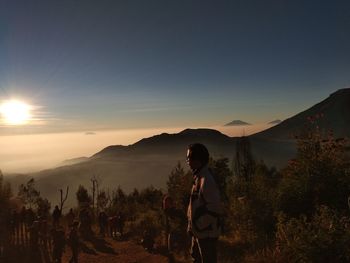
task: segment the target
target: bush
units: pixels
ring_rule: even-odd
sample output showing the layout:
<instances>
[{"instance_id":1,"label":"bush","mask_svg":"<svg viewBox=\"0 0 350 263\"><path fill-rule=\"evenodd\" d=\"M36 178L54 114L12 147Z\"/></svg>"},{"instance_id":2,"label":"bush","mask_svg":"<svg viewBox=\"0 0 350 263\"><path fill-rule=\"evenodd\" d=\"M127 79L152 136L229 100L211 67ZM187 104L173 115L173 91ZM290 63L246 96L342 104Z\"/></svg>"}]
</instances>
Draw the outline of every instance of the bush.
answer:
<instances>
[{"instance_id":1,"label":"bush","mask_svg":"<svg viewBox=\"0 0 350 263\"><path fill-rule=\"evenodd\" d=\"M329 135L324 137L316 128L316 131L308 134L306 138L300 138L298 141L298 150L297 157L289 162L286 168L282 172L283 177L278 190L278 196L276 202L276 209L282 211L287 215L293 217L297 217L302 214L309 216L313 214L319 205L326 205L338 210L344 210L348 209L347 199L350 192L350 180L349 165L344 151L346 142L342 139L336 139Z\"/></svg>"},{"instance_id":2,"label":"bush","mask_svg":"<svg viewBox=\"0 0 350 263\"><path fill-rule=\"evenodd\" d=\"M143 213L138 214L137 219L129 224L129 233L133 236L140 238L146 230L150 233L155 237L155 236L159 236L164 228L164 220L162 215L160 211L158 211L150 210L149 212Z\"/></svg>"},{"instance_id":3,"label":"bush","mask_svg":"<svg viewBox=\"0 0 350 263\"><path fill-rule=\"evenodd\" d=\"M325 206L321 206L310 220L304 215L297 218L288 219L285 215L280 215L277 227L278 229L276 235L276 249L280 252L280 257L285 259L285 262L349 262L350 258L350 245L349 217L342 217L335 211Z\"/></svg>"},{"instance_id":4,"label":"bush","mask_svg":"<svg viewBox=\"0 0 350 263\"><path fill-rule=\"evenodd\" d=\"M275 169L269 169L263 164L256 165L254 177L253 175L249 181L244 178L237 178L233 185L230 197L230 208L228 229L234 232L237 238L242 242L247 242L254 246L258 246L266 245L266 242L274 235L276 219L275 217L274 204L276 193L275 188L277 175Z\"/></svg>"}]
</instances>

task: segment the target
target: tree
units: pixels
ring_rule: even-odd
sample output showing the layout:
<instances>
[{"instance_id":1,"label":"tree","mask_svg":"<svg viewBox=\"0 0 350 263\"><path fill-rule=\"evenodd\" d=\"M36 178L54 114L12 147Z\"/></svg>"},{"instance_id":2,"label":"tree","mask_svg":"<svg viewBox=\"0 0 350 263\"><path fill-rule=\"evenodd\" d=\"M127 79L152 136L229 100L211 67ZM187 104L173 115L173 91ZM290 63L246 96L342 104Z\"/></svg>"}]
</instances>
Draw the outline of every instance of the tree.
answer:
<instances>
[{"instance_id":1,"label":"tree","mask_svg":"<svg viewBox=\"0 0 350 263\"><path fill-rule=\"evenodd\" d=\"M234 161L234 173L237 178L242 178L248 182L251 178L254 172L255 162L252 154L250 141L248 137L243 136L243 137L238 138L236 142L236 149Z\"/></svg>"},{"instance_id":2,"label":"tree","mask_svg":"<svg viewBox=\"0 0 350 263\"><path fill-rule=\"evenodd\" d=\"M7 202L11 197L12 195L11 185L9 183L5 183L4 180L3 175L0 169L0 206L1 206Z\"/></svg>"},{"instance_id":3,"label":"tree","mask_svg":"<svg viewBox=\"0 0 350 263\"><path fill-rule=\"evenodd\" d=\"M158 209L162 207L162 203L163 193L161 190L157 189L152 186L151 186L142 190L140 194L140 200L143 204L148 206L153 209Z\"/></svg>"},{"instance_id":4,"label":"tree","mask_svg":"<svg viewBox=\"0 0 350 263\"><path fill-rule=\"evenodd\" d=\"M215 160L211 159L209 164L211 169L213 173L214 178L219 189L222 198L226 203L228 200L228 195L227 197L229 183L230 184L232 184L232 173L229 168L228 164L230 159L226 158L222 158Z\"/></svg>"},{"instance_id":5,"label":"tree","mask_svg":"<svg viewBox=\"0 0 350 263\"><path fill-rule=\"evenodd\" d=\"M134 188L134 190L130 193L128 197L129 201L136 203L138 203L140 198L140 194L138 190L139 189Z\"/></svg>"},{"instance_id":6,"label":"tree","mask_svg":"<svg viewBox=\"0 0 350 263\"><path fill-rule=\"evenodd\" d=\"M9 202L12 195L11 185L9 183L5 183L4 180L1 170L0 171L0 228L2 224L2 220L4 222L6 222L7 218L5 217L10 216L7 214L10 206L10 204Z\"/></svg>"},{"instance_id":7,"label":"tree","mask_svg":"<svg viewBox=\"0 0 350 263\"><path fill-rule=\"evenodd\" d=\"M37 200L40 196L40 192L39 191L35 189L35 182L34 178L31 178L26 184L22 184L19 186L19 190L18 195L25 204L29 204L30 208L31 207L35 205Z\"/></svg>"},{"instance_id":8,"label":"tree","mask_svg":"<svg viewBox=\"0 0 350 263\"><path fill-rule=\"evenodd\" d=\"M297 154L296 158L290 161L287 166L282 172L282 180L279 187L278 192L277 208L291 216L298 216L301 214L310 215L316 210L319 205L324 205L337 210L348 210L348 205L347 201L350 190L350 172L349 163L345 151L346 141L341 138L335 138L330 134L321 133L317 127L315 129L311 129L301 137L298 138L297 145Z\"/></svg>"},{"instance_id":9,"label":"tree","mask_svg":"<svg viewBox=\"0 0 350 263\"><path fill-rule=\"evenodd\" d=\"M64 204L67 199L69 190L69 186L67 186L66 191L66 193L64 197L63 196L63 189L58 190L60 191L60 210L62 214Z\"/></svg>"},{"instance_id":10,"label":"tree","mask_svg":"<svg viewBox=\"0 0 350 263\"><path fill-rule=\"evenodd\" d=\"M46 218L49 214L51 207L51 205L47 198L43 198L39 196L36 200L37 212L39 216Z\"/></svg>"},{"instance_id":11,"label":"tree","mask_svg":"<svg viewBox=\"0 0 350 263\"><path fill-rule=\"evenodd\" d=\"M95 209L95 203L96 195L98 195L99 191L99 183L100 183L96 176L94 175L90 180L92 184L92 189L91 187L92 193L92 208L94 212Z\"/></svg>"},{"instance_id":12,"label":"tree","mask_svg":"<svg viewBox=\"0 0 350 263\"><path fill-rule=\"evenodd\" d=\"M168 194L172 199L175 203L176 205L181 206L178 208L182 209L186 209L188 202L189 194L191 190L192 182L193 181L192 176L189 172L185 173L184 168L182 167L180 162L179 161L175 167L174 167L169 176L167 183L167 188Z\"/></svg>"},{"instance_id":13,"label":"tree","mask_svg":"<svg viewBox=\"0 0 350 263\"><path fill-rule=\"evenodd\" d=\"M84 206L88 205L88 207L91 203L91 197L88 193L87 189L84 186L80 185L76 193L76 196L78 203L79 206Z\"/></svg>"},{"instance_id":14,"label":"tree","mask_svg":"<svg viewBox=\"0 0 350 263\"><path fill-rule=\"evenodd\" d=\"M107 193L103 190L99 192L97 196L97 209L100 210L104 210L110 201L110 198Z\"/></svg>"},{"instance_id":15,"label":"tree","mask_svg":"<svg viewBox=\"0 0 350 263\"><path fill-rule=\"evenodd\" d=\"M50 210L51 206L50 202L45 198L41 198L40 193L35 187L35 182L34 178L31 178L25 185L23 184L20 185L18 195L22 200L25 204L29 204L30 208L34 207L36 209L39 216L47 217L48 214Z\"/></svg>"}]
</instances>

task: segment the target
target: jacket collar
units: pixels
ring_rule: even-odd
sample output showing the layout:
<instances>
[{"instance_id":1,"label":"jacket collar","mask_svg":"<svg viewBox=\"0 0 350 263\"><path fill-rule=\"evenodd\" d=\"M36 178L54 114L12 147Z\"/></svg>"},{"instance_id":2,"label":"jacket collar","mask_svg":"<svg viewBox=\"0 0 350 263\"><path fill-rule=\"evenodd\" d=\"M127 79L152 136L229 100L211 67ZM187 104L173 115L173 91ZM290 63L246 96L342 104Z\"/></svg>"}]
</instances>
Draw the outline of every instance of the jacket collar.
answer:
<instances>
[{"instance_id":1,"label":"jacket collar","mask_svg":"<svg viewBox=\"0 0 350 263\"><path fill-rule=\"evenodd\" d=\"M208 165L205 165L199 168L194 170L193 172L193 176L196 178L202 177L204 176L203 171L207 169L208 169Z\"/></svg>"}]
</instances>

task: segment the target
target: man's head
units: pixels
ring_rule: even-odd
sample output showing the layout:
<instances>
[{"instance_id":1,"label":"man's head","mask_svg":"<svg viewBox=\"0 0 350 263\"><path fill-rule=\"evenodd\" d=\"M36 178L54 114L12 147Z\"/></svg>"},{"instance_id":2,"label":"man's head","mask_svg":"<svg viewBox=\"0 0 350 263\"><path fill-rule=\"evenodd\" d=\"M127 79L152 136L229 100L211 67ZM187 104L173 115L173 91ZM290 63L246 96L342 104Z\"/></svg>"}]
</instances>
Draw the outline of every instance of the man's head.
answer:
<instances>
[{"instance_id":1,"label":"man's head","mask_svg":"<svg viewBox=\"0 0 350 263\"><path fill-rule=\"evenodd\" d=\"M204 166L204 165L208 164L209 160L209 153L207 149L204 145L199 143L197 143L189 145L187 152L187 162L191 169L194 170L198 169Z\"/></svg>"}]
</instances>

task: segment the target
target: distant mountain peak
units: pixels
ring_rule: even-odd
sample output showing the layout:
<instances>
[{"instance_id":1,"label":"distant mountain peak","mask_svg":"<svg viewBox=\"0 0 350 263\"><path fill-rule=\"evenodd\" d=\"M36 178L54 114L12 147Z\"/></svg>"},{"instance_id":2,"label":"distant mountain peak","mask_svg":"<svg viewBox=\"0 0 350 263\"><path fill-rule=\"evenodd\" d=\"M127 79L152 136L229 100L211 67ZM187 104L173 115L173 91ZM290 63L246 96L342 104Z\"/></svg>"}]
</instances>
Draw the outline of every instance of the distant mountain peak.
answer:
<instances>
[{"instance_id":1,"label":"distant mountain peak","mask_svg":"<svg viewBox=\"0 0 350 263\"><path fill-rule=\"evenodd\" d=\"M224 125L225 126L239 126L252 125L249 123L245 122L241 120L234 120Z\"/></svg>"},{"instance_id":2,"label":"distant mountain peak","mask_svg":"<svg viewBox=\"0 0 350 263\"><path fill-rule=\"evenodd\" d=\"M200 128L194 129L188 128L178 133L181 135L203 135L218 134L222 135L222 133L216 130L207 128Z\"/></svg>"}]
</instances>

